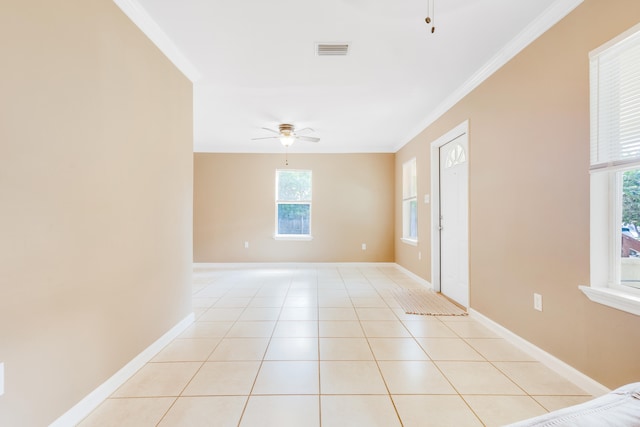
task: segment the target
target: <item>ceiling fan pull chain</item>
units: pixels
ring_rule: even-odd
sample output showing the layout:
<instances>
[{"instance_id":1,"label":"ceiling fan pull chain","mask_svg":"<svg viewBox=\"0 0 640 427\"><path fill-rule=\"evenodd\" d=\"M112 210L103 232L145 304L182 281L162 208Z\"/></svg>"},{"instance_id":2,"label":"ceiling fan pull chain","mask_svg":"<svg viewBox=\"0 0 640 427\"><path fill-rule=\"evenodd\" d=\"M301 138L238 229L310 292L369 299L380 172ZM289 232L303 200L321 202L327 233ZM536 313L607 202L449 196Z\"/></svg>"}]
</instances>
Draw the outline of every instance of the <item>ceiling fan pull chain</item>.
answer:
<instances>
[{"instance_id":1,"label":"ceiling fan pull chain","mask_svg":"<svg viewBox=\"0 0 640 427\"><path fill-rule=\"evenodd\" d=\"M430 23L432 35L435 31L435 0L428 0L428 15L425 19L425 22L429 25Z\"/></svg>"},{"instance_id":2,"label":"ceiling fan pull chain","mask_svg":"<svg viewBox=\"0 0 640 427\"><path fill-rule=\"evenodd\" d=\"M432 6L431 14L432 18L432 23L431 32L432 34L435 33L435 0L431 0Z\"/></svg>"}]
</instances>

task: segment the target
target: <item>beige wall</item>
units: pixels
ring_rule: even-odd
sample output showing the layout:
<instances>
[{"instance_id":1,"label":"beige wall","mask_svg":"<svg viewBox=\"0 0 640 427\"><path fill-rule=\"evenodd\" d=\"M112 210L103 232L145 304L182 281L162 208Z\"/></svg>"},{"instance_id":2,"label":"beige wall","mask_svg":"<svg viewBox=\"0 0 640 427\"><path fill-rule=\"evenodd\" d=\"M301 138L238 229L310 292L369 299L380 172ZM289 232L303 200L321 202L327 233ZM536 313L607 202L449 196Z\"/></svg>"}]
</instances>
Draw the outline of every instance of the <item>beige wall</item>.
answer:
<instances>
[{"instance_id":1,"label":"beige wall","mask_svg":"<svg viewBox=\"0 0 640 427\"><path fill-rule=\"evenodd\" d=\"M640 317L592 303L577 288L589 282L589 109L588 52L640 21L640 2L633 0L586 0L581 6L531 45L400 151L397 161L418 154L418 168L429 169L428 147L432 141L466 119L470 120L470 267L471 307L607 386L614 387L640 379ZM396 262L429 279L431 270L415 266L415 250L396 250ZM533 292L542 293L544 301L544 313L532 309ZM429 191L428 177L422 174L420 194ZM429 223L429 211L422 210L420 220Z\"/></svg>"},{"instance_id":2,"label":"beige wall","mask_svg":"<svg viewBox=\"0 0 640 427\"><path fill-rule=\"evenodd\" d=\"M289 167L285 166L285 154L226 154L196 153L194 166L194 262L392 262L394 258L393 250L394 196L394 154L289 154ZM312 241L277 241L273 239L275 224L275 170L284 168L312 170L313 189L312 214ZM361 243L367 243L367 250L362 252ZM249 249L244 248L244 241L249 241Z\"/></svg>"},{"instance_id":3,"label":"beige wall","mask_svg":"<svg viewBox=\"0 0 640 427\"><path fill-rule=\"evenodd\" d=\"M68 0L61 2L26 0L4 0L0 6L0 207L0 362L5 362L5 395L0 397L0 426L42 426L50 424L190 313L190 278L192 254L192 86L110 0Z\"/></svg>"}]
</instances>

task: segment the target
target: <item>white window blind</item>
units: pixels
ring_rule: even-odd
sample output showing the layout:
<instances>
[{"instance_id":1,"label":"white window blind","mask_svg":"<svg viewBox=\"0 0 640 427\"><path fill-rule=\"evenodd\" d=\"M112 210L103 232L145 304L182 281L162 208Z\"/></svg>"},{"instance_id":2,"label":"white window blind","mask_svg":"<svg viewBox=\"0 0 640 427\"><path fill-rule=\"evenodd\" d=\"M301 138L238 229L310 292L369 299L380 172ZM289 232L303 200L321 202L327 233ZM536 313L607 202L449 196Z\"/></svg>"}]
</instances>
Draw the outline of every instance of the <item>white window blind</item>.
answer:
<instances>
[{"instance_id":1,"label":"white window blind","mask_svg":"<svg viewBox=\"0 0 640 427\"><path fill-rule=\"evenodd\" d=\"M412 198L417 196L417 184L416 163L416 159L414 158L403 164L403 199L407 199Z\"/></svg>"},{"instance_id":2,"label":"white window blind","mask_svg":"<svg viewBox=\"0 0 640 427\"><path fill-rule=\"evenodd\" d=\"M403 164L403 204L402 208L403 212L403 239L416 240L417 238L417 179L416 158L413 158Z\"/></svg>"},{"instance_id":3,"label":"white window blind","mask_svg":"<svg viewBox=\"0 0 640 427\"><path fill-rule=\"evenodd\" d=\"M640 24L610 42L590 53L591 105L591 147L590 152L591 170L604 170L640 164Z\"/></svg>"}]
</instances>

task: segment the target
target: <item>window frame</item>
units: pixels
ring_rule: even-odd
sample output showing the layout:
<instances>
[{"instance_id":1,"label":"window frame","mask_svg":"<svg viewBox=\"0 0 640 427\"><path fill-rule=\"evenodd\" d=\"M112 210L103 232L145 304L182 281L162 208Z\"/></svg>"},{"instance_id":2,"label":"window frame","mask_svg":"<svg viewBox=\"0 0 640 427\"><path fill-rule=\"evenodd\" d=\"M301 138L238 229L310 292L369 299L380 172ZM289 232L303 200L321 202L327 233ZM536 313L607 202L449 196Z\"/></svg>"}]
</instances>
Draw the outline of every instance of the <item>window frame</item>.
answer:
<instances>
[{"instance_id":1,"label":"window frame","mask_svg":"<svg viewBox=\"0 0 640 427\"><path fill-rule=\"evenodd\" d=\"M413 157L403 163L402 172L402 234L401 241L410 245L417 246L418 242L418 207L417 172L417 161L416 157ZM415 236L410 236L411 224L411 208L407 209L411 202L414 202L416 207L415 218ZM414 182L407 182L408 175L413 181Z\"/></svg>"},{"instance_id":2,"label":"window frame","mask_svg":"<svg viewBox=\"0 0 640 427\"><path fill-rule=\"evenodd\" d=\"M608 141L596 141L599 137L598 116L600 108L600 77L598 71L594 71L594 61L598 61L598 56L613 48L617 48L619 44L640 32L640 23L590 53L591 77L591 151L592 155L590 177L590 285L578 287L591 301L640 316L640 290L620 283L621 271L620 254L622 242L622 174L627 170L640 168L640 156L628 161L624 160L608 159L606 164L599 163L593 157ZM636 47L640 45L636 40Z\"/></svg>"},{"instance_id":3,"label":"window frame","mask_svg":"<svg viewBox=\"0 0 640 427\"><path fill-rule=\"evenodd\" d=\"M313 239L312 230L313 207L312 203L313 195L313 174L311 169L276 169L275 178L275 222L273 238L277 240L309 241ZM309 234L279 234L279 207L281 204L292 205L309 205ZM283 200L279 199L279 184L280 172L308 172L310 176L310 192L309 190L310 199L306 200L298 200L294 201L288 200Z\"/></svg>"}]
</instances>

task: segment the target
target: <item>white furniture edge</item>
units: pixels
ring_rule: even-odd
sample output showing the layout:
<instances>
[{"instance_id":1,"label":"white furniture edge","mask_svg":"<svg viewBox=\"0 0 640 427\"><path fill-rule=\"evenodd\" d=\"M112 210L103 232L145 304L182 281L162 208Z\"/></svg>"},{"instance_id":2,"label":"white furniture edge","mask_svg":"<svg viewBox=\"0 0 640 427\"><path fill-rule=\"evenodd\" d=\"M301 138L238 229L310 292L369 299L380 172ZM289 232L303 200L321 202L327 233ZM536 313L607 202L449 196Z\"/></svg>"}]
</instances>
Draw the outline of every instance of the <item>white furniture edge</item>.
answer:
<instances>
[{"instance_id":1,"label":"white furniture edge","mask_svg":"<svg viewBox=\"0 0 640 427\"><path fill-rule=\"evenodd\" d=\"M143 351L103 383L51 424L49 427L64 427L76 425L88 415L141 368L157 354L168 344L185 330L189 326L195 321L195 315L191 313Z\"/></svg>"},{"instance_id":2,"label":"white furniture edge","mask_svg":"<svg viewBox=\"0 0 640 427\"><path fill-rule=\"evenodd\" d=\"M470 316L518 348L542 363L549 368L593 396L597 397L611 391L611 390L564 362L524 339L490 319L473 309L469 309Z\"/></svg>"}]
</instances>

